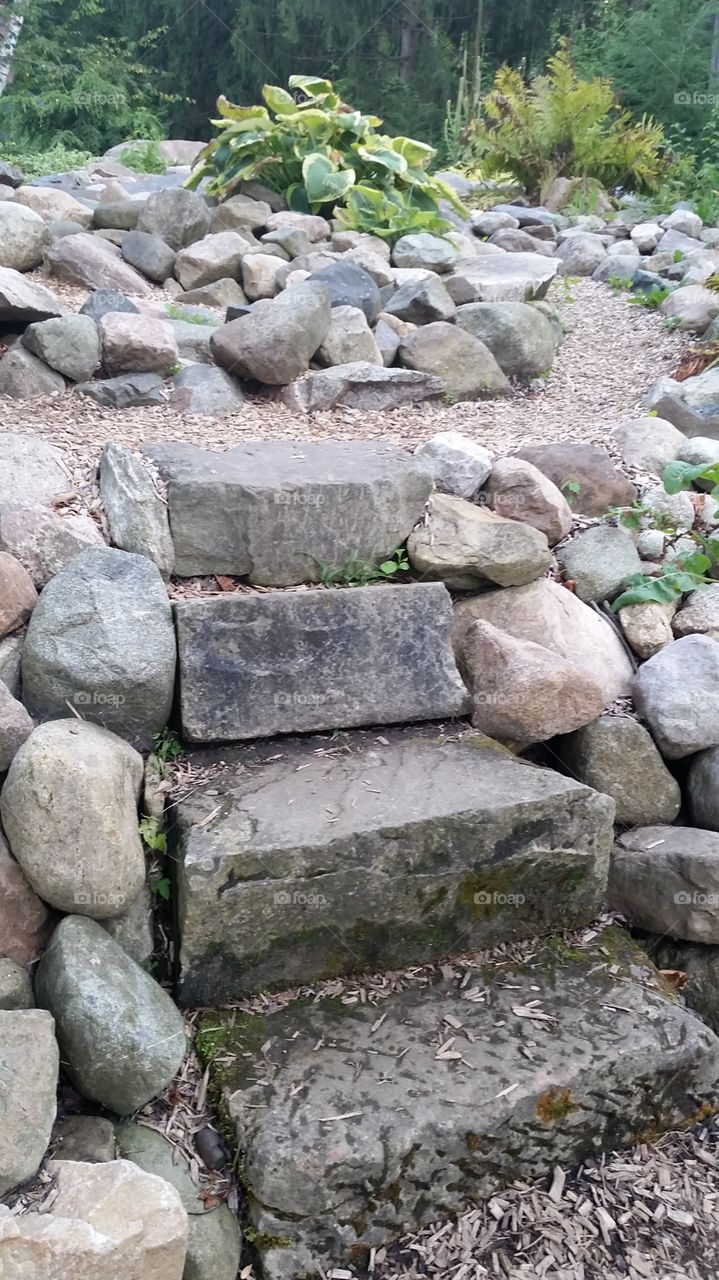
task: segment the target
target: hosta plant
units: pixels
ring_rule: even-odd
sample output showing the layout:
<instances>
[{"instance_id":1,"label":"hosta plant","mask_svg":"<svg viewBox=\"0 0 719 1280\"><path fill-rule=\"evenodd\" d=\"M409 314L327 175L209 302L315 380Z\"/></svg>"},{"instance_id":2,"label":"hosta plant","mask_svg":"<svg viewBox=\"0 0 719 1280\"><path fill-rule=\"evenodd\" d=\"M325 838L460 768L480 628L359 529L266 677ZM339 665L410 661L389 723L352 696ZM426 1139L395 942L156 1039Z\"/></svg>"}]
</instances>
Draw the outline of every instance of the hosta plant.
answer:
<instances>
[{"instance_id":1,"label":"hosta plant","mask_svg":"<svg viewBox=\"0 0 719 1280\"><path fill-rule=\"evenodd\" d=\"M383 122L378 117L359 113L341 100L330 81L299 75L289 78L289 92L277 86L265 85L262 94L265 105L241 107L220 96L217 103L219 118L212 122L219 132L202 151L186 185L194 190L204 178L207 194L226 200L245 181L256 180L284 196L289 209L332 216L335 211L347 228L362 230L370 229L391 238L411 230L449 231L450 226L439 214L439 200L447 200L459 213L464 211L454 191L427 171L436 153L429 145L404 137L389 137L377 131Z\"/></svg>"}]
</instances>

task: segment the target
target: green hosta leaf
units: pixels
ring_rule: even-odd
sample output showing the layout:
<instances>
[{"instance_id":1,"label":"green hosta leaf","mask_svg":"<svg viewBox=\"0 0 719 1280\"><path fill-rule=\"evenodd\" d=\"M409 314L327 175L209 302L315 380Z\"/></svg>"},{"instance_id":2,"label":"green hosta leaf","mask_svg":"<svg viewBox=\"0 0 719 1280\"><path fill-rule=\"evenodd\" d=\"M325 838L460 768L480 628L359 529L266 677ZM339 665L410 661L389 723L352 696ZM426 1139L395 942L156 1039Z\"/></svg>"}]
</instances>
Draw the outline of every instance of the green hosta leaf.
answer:
<instances>
[{"instance_id":1,"label":"green hosta leaf","mask_svg":"<svg viewBox=\"0 0 719 1280\"><path fill-rule=\"evenodd\" d=\"M436 154L436 150L429 145L406 137L399 136L391 139L390 144L393 150L403 157L408 165L415 166L422 168L427 167Z\"/></svg>"},{"instance_id":2,"label":"green hosta leaf","mask_svg":"<svg viewBox=\"0 0 719 1280\"><path fill-rule=\"evenodd\" d=\"M665 490L670 494L675 494L691 487L696 479L705 479L719 486L719 463L695 465L679 461L668 464L663 473L663 482Z\"/></svg>"},{"instance_id":3,"label":"green hosta leaf","mask_svg":"<svg viewBox=\"0 0 719 1280\"><path fill-rule=\"evenodd\" d=\"M332 82L328 80L304 75L294 75L290 77L288 82L291 89L298 88L308 96L313 98L322 96L331 97L339 101L334 91Z\"/></svg>"},{"instance_id":4,"label":"green hosta leaf","mask_svg":"<svg viewBox=\"0 0 719 1280\"><path fill-rule=\"evenodd\" d=\"M356 149L358 155L371 164L375 164L397 174L404 174L407 170L407 162L401 155L386 147L365 145L359 144Z\"/></svg>"},{"instance_id":5,"label":"green hosta leaf","mask_svg":"<svg viewBox=\"0 0 719 1280\"><path fill-rule=\"evenodd\" d=\"M311 211L309 202L304 185L300 183L295 183L286 189L285 194L285 198L289 208L292 212L310 213Z\"/></svg>"},{"instance_id":6,"label":"green hosta leaf","mask_svg":"<svg viewBox=\"0 0 719 1280\"><path fill-rule=\"evenodd\" d=\"M355 183L356 174L354 169L339 169L323 155L313 153L303 161L302 174L309 204L320 204L342 199Z\"/></svg>"},{"instance_id":7,"label":"green hosta leaf","mask_svg":"<svg viewBox=\"0 0 719 1280\"><path fill-rule=\"evenodd\" d=\"M221 117L235 121L242 121L254 118L264 118L269 120L269 116L266 108L258 105L245 107L233 104L222 94L217 100L216 106Z\"/></svg>"},{"instance_id":8,"label":"green hosta leaf","mask_svg":"<svg viewBox=\"0 0 719 1280\"><path fill-rule=\"evenodd\" d=\"M262 97L269 108L273 111L279 114L283 114L287 112L295 112L297 105L292 95L280 87L272 85L264 84L262 91Z\"/></svg>"}]
</instances>

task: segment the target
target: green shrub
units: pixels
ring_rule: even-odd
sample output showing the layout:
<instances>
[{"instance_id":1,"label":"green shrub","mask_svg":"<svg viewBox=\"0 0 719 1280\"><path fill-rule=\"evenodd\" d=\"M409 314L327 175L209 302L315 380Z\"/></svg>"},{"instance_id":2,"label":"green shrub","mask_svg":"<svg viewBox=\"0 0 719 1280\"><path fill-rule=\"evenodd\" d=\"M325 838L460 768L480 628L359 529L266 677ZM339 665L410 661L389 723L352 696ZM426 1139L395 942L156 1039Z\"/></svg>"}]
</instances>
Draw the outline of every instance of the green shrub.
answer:
<instances>
[{"instance_id":1,"label":"green shrub","mask_svg":"<svg viewBox=\"0 0 719 1280\"><path fill-rule=\"evenodd\" d=\"M168 164L159 149L159 143L155 140L149 140L144 142L138 142L125 148L119 158L122 163L137 172L152 174L164 174L167 170Z\"/></svg>"},{"instance_id":2,"label":"green shrub","mask_svg":"<svg viewBox=\"0 0 719 1280\"><path fill-rule=\"evenodd\" d=\"M555 55L549 60L547 73L526 83L519 72L505 65L497 71L491 92L482 101L482 115L469 126L469 140L478 160L488 172L511 170L532 196L543 198L552 182L559 176L592 178L609 188L619 184L641 190L652 190L658 185L664 169L662 127L646 116L636 122L617 102L608 79L580 80L573 66L567 41L562 39Z\"/></svg>"},{"instance_id":3,"label":"green shrub","mask_svg":"<svg viewBox=\"0 0 719 1280\"><path fill-rule=\"evenodd\" d=\"M207 194L226 200L244 181L257 180L284 196L290 210L331 216L335 210L347 228L361 230L370 229L391 238L416 229L449 230L449 225L439 214L439 200L446 199L460 213L463 209L454 191L427 172L436 152L429 145L404 137L388 137L376 131L382 122L378 117L363 115L344 104L329 81L306 76L291 76L289 86L301 100L281 88L265 84L263 90L264 106L237 107L220 96L217 106L221 118L212 122L221 132L202 151L186 185L194 190L205 178Z\"/></svg>"}]
</instances>

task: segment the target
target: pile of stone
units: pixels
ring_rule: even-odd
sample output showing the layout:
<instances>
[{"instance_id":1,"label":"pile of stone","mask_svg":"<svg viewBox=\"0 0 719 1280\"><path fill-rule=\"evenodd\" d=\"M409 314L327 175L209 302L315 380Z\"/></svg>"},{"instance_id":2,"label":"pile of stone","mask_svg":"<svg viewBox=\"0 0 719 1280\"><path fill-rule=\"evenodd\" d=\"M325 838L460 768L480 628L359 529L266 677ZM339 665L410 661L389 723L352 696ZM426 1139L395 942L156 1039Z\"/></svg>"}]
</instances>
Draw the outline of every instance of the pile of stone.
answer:
<instances>
[{"instance_id":1,"label":"pile of stone","mask_svg":"<svg viewBox=\"0 0 719 1280\"><path fill-rule=\"evenodd\" d=\"M407 968L500 944L587 928L606 904L662 943L662 963L691 973L684 1005L621 930L611 943L584 933L581 948L502 971L467 969L435 986L396 990L383 1008L293 1004L272 1017L211 1015L199 1039L238 1136L249 1219L270 1280L367 1257L370 1249L502 1183L705 1113L719 1094L719 807L719 587L690 593L675 609L650 603L608 613L628 577L672 563L689 528L712 533L718 509L701 490L669 498L658 481L665 463L698 447L670 423L652 416L617 426L612 443L626 470L600 448L567 442L534 446L502 459L456 432L441 432L411 453L383 443L324 441L249 443L220 454L185 444L104 447L98 475L111 546L93 521L67 508L67 469L59 449L29 437L0 433L0 964L2 1105L1 1195L33 1178L53 1143L50 1171L60 1191L49 1213L0 1216L0 1261L26 1280L26 1258L38 1251L48 1275L69 1257L78 1280L110 1280L235 1280L241 1243L228 1208L202 1212L193 1179L162 1138L126 1120L169 1085L187 1050L183 1015L151 974L153 913L138 816L159 811L141 753L171 724L188 749L234 743L233 764L172 806L168 840L177 919L177 1004L210 1005L364 970ZM88 1108L113 1118L96 1166L97 1124L67 1153L54 1126L59 1061ZM368 571L402 548L412 571L366 584ZM641 497L643 528L630 532L602 518ZM169 604L168 580L197 579L197 592ZM330 585L349 562L363 586ZM205 591L217 577L237 579L243 590ZM143 1200L136 1221L118 1211L129 1195ZM672 537L652 527L652 511L675 522ZM341 749L317 736L342 729Z\"/></svg>"},{"instance_id":2,"label":"pile of stone","mask_svg":"<svg viewBox=\"0 0 719 1280\"><path fill-rule=\"evenodd\" d=\"M512 379L527 382L549 372L562 331L550 308L540 302L561 264L543 254L510 252L498 243L486 243L469 221L446 237L422 233L403 236L392 248L379 236L348 232L321 217L290 212L273 192L234 195L219 206L172 183L151 193L124 189L115 178L99 184L92 173L84 186L66 189L6 180L0 205L0 322L8 350L0 362L0 395L19 398L59 393L69 385L109 406L171 402L181 410L219 415L239 408L246 386L285 386L287 403L307 413L342 403L351 407L390 408L427 399L465 400L509 394ZM68 315L49 287L22 275L43 266L48 278L92 290L78 315Z\"/></svg>"}]
</instances>

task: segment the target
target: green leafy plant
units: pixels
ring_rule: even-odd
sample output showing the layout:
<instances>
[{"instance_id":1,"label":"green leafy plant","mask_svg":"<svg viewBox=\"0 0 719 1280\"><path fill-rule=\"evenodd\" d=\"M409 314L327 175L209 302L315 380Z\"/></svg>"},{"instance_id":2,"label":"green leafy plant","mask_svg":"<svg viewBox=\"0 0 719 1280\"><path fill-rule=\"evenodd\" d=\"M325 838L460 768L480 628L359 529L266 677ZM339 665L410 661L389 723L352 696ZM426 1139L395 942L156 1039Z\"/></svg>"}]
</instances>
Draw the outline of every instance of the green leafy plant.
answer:
<instances>
[{"instance_id":1,"label":"green leafy plant","mask_svg":"<svg viewBox=\"0 0 719 1280\"><path fill-rule=\"evenodd\" d=\"M343 564L335 569L315 557L312 557L318 567L320 584L327 586L346 586L353 587L366 585L373 582L391 579L400 573L409 572L410 566L405 549L399 547L388 559L378 565L360 560L356 551L351 552Z\"/></svg>"},{"instance_id":2,"label":"green leafy plant","mask_svg":"<svg viewBox=\"0 0 719 1280\"><path fill-rule=\"evenodd\" d=\"M580 79L572 63L568 41L564 38L548 64L547 73L526 83L519 71L506 65L497 70L492 91L483 99L481 116L470 125L469 134L477 157L489 170L512 171L531 195L542 198L557 176L593 178L608 188L621 183L639 190L651 190L657 186L664 170L662 147L664 136L662 127L646 115L637 121L617 102L609 81L601 77L585 80Z\"/></svg>"},{"instance_id":3,"label":"green leafy plant","mask_svg":"<svg viewBox=\"0 0 719 1280\"><path fill-rule=\"evenodd\" d=\"M641 291L634 294L629 300L631 304L651 309L659 309L672 290L666 287L654 285L647 291Z\"/></svg>"},{"instance_id":4,"label":"green leafy plant","mask_svg":"<svg viewBox=\"0 0 719 1280\"><path fill-rule=\"evenodd\" d=\"M189 311L187 307L178 307L176 304L170 303L166 307L166 314L168 318L182 321L188 323L205 326L217 327L217 322L211 317L206 316L201 313Z\"/></svg>"},{"instance_id":5,"label":"green leafy plant","mask_svg":"<svg viewBox=\"0 0 719 1280\"><path fill-rule=\"evenodd\" d=\"M149 875L150 890L167 901L171 894L171 881L164 869L164 861L167 850L166 836L157 817L145 814L140 821L139 830L142 841L146 847L154 856Z\"/></svg>"},{"instance_id":6,"label":"green leafy plant","mask_svg":"<svg viewBox=\"0 0 719 1280\"><path fill-rule=\"evenodd\" d=\"M193 190L204 180L207 194L226 200L245 181L258 180L283 195L290 209L332 216L333 210L347 228L363 229L368 216L374 217L373 229L390 237L411 229L450 230L450 225L439 214L439 201L445 200L460 213L464 210L454 191L427 171L436 153L430 145L405 137L390 137L377 132L381 118L363 114L344 103L328 80L296 75L289 78L289 92L277 86L265 85L262 92L265 105L235 106L222 95L217 102L219 117L211 122L220 132L201 152L186 185Z\"/></svg>"},{"instance_id":7,"label":"green leafy plant","mask_svg":"<svg viewBox=\"0 0 719 1280\"><path fill-rule=\"evenodd\" d=\"M161 778L166 777L169 771L168 766L184 754L184 746L175 732L167 727L153 736L153 748L151 756L157 772Z\"/></svg>"},{"instance_id":8,"label":"green leafy plant","mask_svg":"<svg viewBox=\"0 0 719 1280\"><path fill-rule=\"evenodd\" d=\"M719 536L707 537L695 528L682 533L697 545L697 550L676 560L673 564L665 564L662 574L652 578L640 573L627 578L624 591L611 604L615 612L626 606L648 602L675 603L684 593L705 587L716 581L719 574ZM713 487L709 496L719 503L719 464L713 463L696 465L675 461L665 468L662 481L665 490L669 495L692 489L696 480L710 481ZM641 528L643 516L650 514L654 519L654 527L676 534L676 527L669 517L662 516L638 503L631 508L616 509L608 514L629 529Z\"/></svg>"},{"instance_id":9,"label":"green leafy plant","mask_svg":"<svg viewBox=\"0 0 719 1280\"><path fill-rule=\"evenodd\" d=\"M120 159L123 164L137 172L152 174L163 174L167 171L168 163L160 151L158 142L154 140L136 143L123 149Z\"/></svg>"},{"instance_id":10,"label":"green leafy plant","mask_svg":"<svg viewBox=\"0 0 719 1280\"><path fill-rule=\"evenodd\" d=\"M562 481L560 489L569 506L573 507L581 492L581 483L576 479L569 477Z\"/></svg>"},{"instance_id":11,"label":"green leafy plant","mask_svg":"<svg viewBox=\"0 0 719 1280\"><path fill-rule=\"evenodd\" d=\"M674 252L672 261L676 264L681 263L684 259L685 255L682 250L677 248Z\"/></svg>"},{"instance_id":12,"label":"green leafy plant","mask_svg":"<svg viewBox=\"0 0 719 1280\"><path fill-rule=\"evenodd\" d=\"M614 293L619 293L627 292L631 290L631 282L625 277L613 275L608 278L607 283Z\"/></svg>"}]
</instances>

